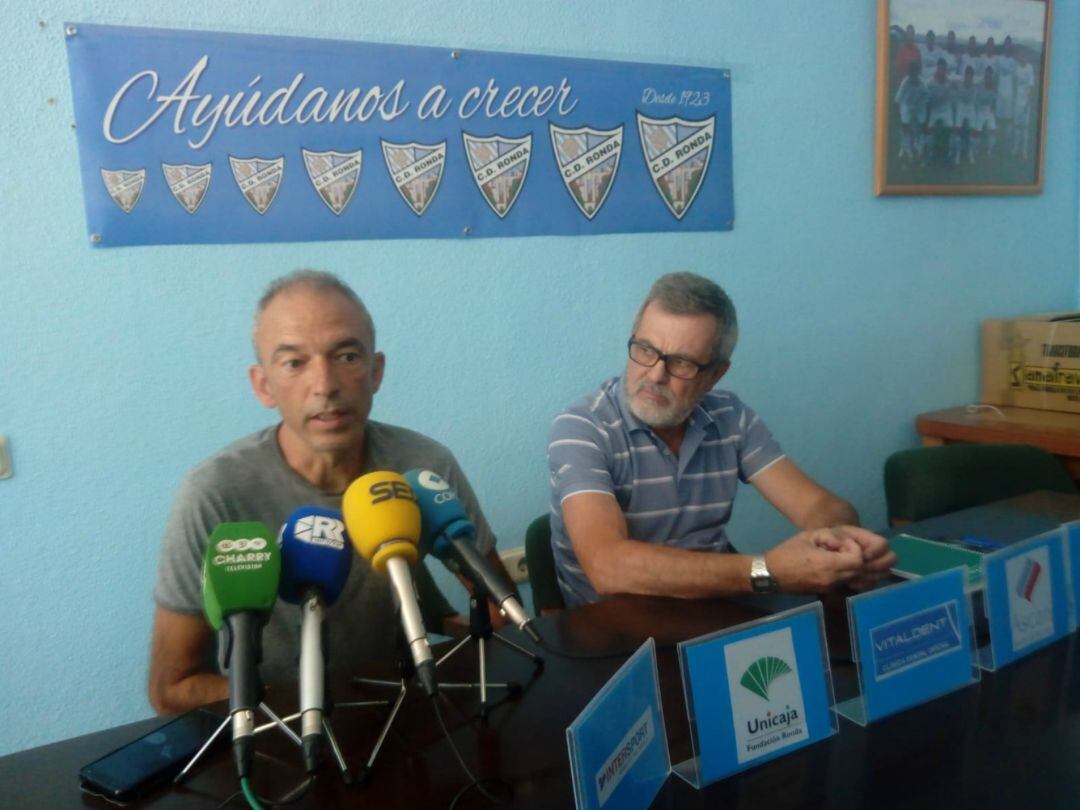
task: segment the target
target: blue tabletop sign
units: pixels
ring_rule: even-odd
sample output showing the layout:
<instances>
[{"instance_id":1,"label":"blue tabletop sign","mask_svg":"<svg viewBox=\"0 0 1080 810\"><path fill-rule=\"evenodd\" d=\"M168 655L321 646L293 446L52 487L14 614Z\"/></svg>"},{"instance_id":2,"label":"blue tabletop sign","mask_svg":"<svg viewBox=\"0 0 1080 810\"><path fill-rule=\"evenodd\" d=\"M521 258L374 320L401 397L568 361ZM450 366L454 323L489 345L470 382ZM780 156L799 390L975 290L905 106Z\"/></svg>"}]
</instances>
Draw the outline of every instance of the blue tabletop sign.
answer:
<instances>
[{"instance_id":1,"label":"blue tabletop sign","mask_svg":"<svg viewBox=\"0 0 1080 810\"><path fill-rule=\"evenodd\" d=\"M670 773L670 761L658 683L655 642L650 638L617 672L589 703L566 731L576 807L580 810L603 808L626 810L649 807Z\"/></svg>"},{"instance_id":2,"label":"blue tabletop sign","mask_svg":"<svg viewBox=\"0 0 1080 810\"><path fill-rule=\"evenodd\" d=\"M992 670L1003 666L1068 634L1070 629L1064 550L1064 531L1060 528L1017 544L1009 546L986 557L984 563L986 581L984 603L990 631L990 644L980 650L979 664L985 669Z\"/></svg>"},{"instance_id":3,"label":"blue tabletop sign","mask_svg":"<svg viewBox=\"0 0 1080 810\"><path fill-rule=\"evenodd\" d=\"M1067 549L1071 587L1070 596L1073 610L1072 617L1072 629L1076 629L1080 622L1080 520L1064 525L1063 529L1066 533Z\"/></svg>"},{"instance_id":4,"label":"blue tabletop sign","mask_svg":"<svg viewBox=\"0 0 1080 810\"><path fill-rule=\"evenodd\" d=\"M848 603L853 655L858 666L862 695L837 705L838 712L861 725L978 681L980 674L976 663L970 597L965 594L966 568L958 568L884 588L849 598Z\"/></svg>"},{"instance_id":5,"label":"blue tabletop sign","mask_svg":"<svg viewBox=\"0 0 1080 810\"><path fill-rule=\"evenodd\" d=\"M716 69L327 40L79 24L65 26L88 227L94 246L383 238L478 237L626 232L730 230L733 226L730 71Z\"/></svg>"},{"instance_id":6,"label":"blue tabletop sign","mask_svg":"<svg viewBox=\"0 0 1080 810\"><path fill-rule=\"evenodd\" d=\"M816 603L678 644L695 756L674 768L682 778L699 788L738 771L778 757L832 735L837 730L832 711L833 693L820 603Z\"/></svg>"}]
</instances>

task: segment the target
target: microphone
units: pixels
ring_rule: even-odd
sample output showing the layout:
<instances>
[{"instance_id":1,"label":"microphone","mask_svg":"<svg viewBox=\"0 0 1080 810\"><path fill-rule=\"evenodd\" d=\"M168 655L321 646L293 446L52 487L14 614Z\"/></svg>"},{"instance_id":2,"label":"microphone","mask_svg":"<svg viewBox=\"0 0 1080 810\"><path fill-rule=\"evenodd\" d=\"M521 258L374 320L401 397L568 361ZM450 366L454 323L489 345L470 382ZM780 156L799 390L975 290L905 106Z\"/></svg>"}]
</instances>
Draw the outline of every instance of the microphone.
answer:
<instances>
[{"instance_id":1,"label":"microphone","mask_svg":"<svg viewBox=\"0 0 1080 810\"><path fill-rule=\"evenodd\" d=\"M249 775L253 756L254 712L260 701L261 687L257 667L261 659L261 631L276 600L280 576L281 560L280 552L267 527L260 522L230 522L219 524L211 534L203 567L203 608L208 621L215 630L227 627L227 642L223 660L228 671L234 758L240 778Z\"/></svg>"},{"instance_id":2,"label":"microphone","mask_svg":"<svg viewBox=\"0 0 1080 810\"><path fill-rule=\"evenodd\" d=\"M455 572L459 570L477 588L484 591L492 598L502 614L539 644L540 638L505 574L480 553L474 543L476 529L470 521L457 494L441 476L429 470L411 470L405 473L405 477L415 493L422 520L421 550L431 553Z\"/></svg>"},{"instance_id":3,"label":"microphone","mask_svg":"<svg viewBox=\"0 0 1080 810\"><path fill-rule=\"evenodd\" d=\"M282 527L279 538L282 560L282 569L279 596L288 603L301 605L300 677L299 681L302 736L305 764L308 773L312 773L320 767L323 732L322 723L325 699L325 662L322 640L323 610L335 602L344 588L351 568L353 552L348 540L341 513L332 509L309 505L300 507L291 513Z\"/></svg>"},{"instance_id":4,"label":"microphone","mask_svg":"<svg viewBox=\"0 0 1080 810\"><path fill-rule=\"evenodd\" d=\"M402 476L394 472L380 471L361 476L348 487L343 496L342 505L346 526L352 542L359 554L369 561L376 572L389 574L405 635L420 683L428 695L434 697L437 693L434 661L417 601L415 588L409 568L419 557L417 546L420 530L420 514L413 491Z\"/></svg>"}]
</instances>

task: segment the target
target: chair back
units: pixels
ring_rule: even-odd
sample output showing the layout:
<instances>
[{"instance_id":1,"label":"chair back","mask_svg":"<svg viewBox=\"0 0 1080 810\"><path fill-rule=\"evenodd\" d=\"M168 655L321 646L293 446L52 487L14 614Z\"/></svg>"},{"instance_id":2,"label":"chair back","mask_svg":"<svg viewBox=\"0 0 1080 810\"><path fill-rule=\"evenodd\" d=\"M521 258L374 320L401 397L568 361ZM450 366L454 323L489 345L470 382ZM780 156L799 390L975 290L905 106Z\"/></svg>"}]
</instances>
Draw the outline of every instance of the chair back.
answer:
<instances>
[{"instance_id":1,"label":"chair back","mask_svg":"<svg viewBox=\"0 0 1080 810\"><path fill-rule=\"evenodd\" d=\"M952 444L942 446L917 448L894 453L885 461L884 480L889 522L894 526L1038 490L1048 490L1076 493L1077 487L1060 461L1051 453L1033 446L1021 444Z\"/></svg>"},{"instance_id":2,"label":"chair back","mask_svg":"<svg viewBox=\"0 0 1080 810\"><path fill-rule=\"evenodd\" d=\"M525 546L526 560L533 599L534 614L538 616L545 611L564 609L565 604L557 579L554 557L551 547L550 515L545 513L531 522L526 531Z\"/></svg>"}]
</instances>

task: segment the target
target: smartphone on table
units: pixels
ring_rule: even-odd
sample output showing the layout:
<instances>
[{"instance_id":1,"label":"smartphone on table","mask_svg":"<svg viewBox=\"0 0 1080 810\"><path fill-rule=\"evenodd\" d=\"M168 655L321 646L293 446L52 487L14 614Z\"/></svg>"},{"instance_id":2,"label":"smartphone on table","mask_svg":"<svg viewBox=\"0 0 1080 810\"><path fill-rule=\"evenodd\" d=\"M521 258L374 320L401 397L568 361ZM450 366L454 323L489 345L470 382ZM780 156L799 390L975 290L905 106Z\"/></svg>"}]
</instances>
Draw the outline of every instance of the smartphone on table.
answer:
<instances>
[{"instance_id":1,"label":"smartphone on table","mask_svg":"<svg viewBox=\"0 0 1080 810\"><path fill-rule=\"evenodd\" d=\"M116 802L127 802L136 799L171 779L185 766L224 721L225 717L200 708L174 718L156 729L116 749L82 768L79 773L82 790ZM229 736L226 729L214 743L227 740Z\"/></svg>"}]
</instances>

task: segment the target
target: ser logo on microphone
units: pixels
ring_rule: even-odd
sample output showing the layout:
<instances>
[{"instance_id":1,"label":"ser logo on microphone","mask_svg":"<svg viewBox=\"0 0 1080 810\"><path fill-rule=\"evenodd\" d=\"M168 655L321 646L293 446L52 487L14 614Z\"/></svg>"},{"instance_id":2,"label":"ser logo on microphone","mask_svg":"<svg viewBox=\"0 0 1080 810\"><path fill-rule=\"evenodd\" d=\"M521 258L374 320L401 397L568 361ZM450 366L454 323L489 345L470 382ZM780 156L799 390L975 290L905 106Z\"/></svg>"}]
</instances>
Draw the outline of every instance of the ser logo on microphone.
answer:
<instances>
[{"instance_id":1,"label":"ser logo on microphone","mask_svg":"<svg viewBox=\"0 0 1080 810\"><path fill-rule=\"evenodd\" d=\"M294 534L297 540L310 544L329 547L339 550L343 549L345 545L345 528L342 522L334 518L320 515L308 515L297 520Z\"/></svg>"},{"instance_id":2,"label":"ser logo on microphone","mask_svg":"<svg viewBox=\"0 0 1080 810\"><path fill-rule=\"evenodd\" d=\"M436 473L429 470L424 470L417 477L417 483L426 489L438 493L433 496L433 501L437 504L441 504L455 499L455 495L450 489L449 483Z\"/></svg>"},{"instance_id":3,"label":"ser logo on microphone","mask_svg":"<svg viewBox=\"0 0 1080 810\"><path fill-rule=\"evenodd\" d=\"M371 505L375 505L391 499L401 499L416 502L415 496L408 484L402 481L387 480L373 483L369 489L370 494L376 497L371 500Z\"/></svg>"}]
</instances>

